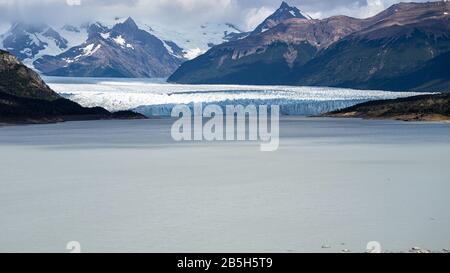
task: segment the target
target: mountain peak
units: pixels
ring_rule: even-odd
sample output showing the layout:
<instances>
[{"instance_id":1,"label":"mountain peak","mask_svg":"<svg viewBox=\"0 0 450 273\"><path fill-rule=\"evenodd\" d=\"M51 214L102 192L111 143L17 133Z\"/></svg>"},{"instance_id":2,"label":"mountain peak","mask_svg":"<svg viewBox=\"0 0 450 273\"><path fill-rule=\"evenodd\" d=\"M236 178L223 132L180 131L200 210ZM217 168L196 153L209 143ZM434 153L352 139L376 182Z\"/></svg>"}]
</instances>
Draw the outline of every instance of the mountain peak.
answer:
<instances>
[{"instance_id":1,"label":"mountain peak","mask_svg":"<svg viewBox=\"0 0 450 273\"><path fill-rule=\"evenodd\" d=\"M264 32L269 29L273 27L286 20L294 18L310 20L312 18L301 11L297 7L291 6L285 1L283 1L278 9L271 15L262 22L253 32L253 34L256 34Z\"/></svg>"},{"instance_id":2,"label":"mountain peak","mask_svg":"<svg viewBox=\"0 0 450 273\"><path fill-rule=\"evenodd\" d=\"M113 30L125 33L131 33L136 31L140 29L139 28L137 24L134 20L133 18L129 17L126 20L121 23L118 23L112 28Z\"/></svg>"},{"instance_id":3,"label":"mountain peak","mask_svg":"<svg viewBox=\"0 0 450 273\"><path fill-rule=\"evenodd\" d=\"M132 17L128 17L122 24L130 27L137 28L138 28L137 24L136 23Z\"/></svg>"},{"instance_id":4,"label":"mountain peak","mask_svg":"<svg viewBox=\"0 0 450 273\"><path fill-rule=\"evenodd\" d=\"M272 15L274 15L288 19L293 18L307 19L311 19L310 16L307 15L294 6L290 6L287 2L283 1L280 6L278 10Z\"/></svg>"},{"instance_id":5,"label":"mountain peak","mask_svg":"<svg viewBox=\"0 0 450 273\"><path fill-rule=\"evenodd\" d=\"M286 1L282 1L281 6L280 4L280 9L287 8L291 8L291 7Z\"/></svg>"}]
</instances>

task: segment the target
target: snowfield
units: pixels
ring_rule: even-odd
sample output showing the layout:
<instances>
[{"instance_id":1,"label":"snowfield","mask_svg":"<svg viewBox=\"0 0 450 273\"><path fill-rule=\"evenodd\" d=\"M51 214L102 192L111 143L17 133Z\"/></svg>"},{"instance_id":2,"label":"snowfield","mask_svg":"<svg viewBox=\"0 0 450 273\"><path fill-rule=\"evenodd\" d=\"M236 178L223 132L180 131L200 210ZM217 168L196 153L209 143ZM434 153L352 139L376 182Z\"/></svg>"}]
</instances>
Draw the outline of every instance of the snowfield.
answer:
<instances>
[{"instance_id":1,"label":"snowfield","mask_svg":"<svg viewBox=\"0 0 450 273\"><path fill-rule=\"evenodd\" d=\"M282 114L289 115L315 115L351 106L366 101L382 99L390 99L418 95L418 93L406 92L366 91L339 88L317 87L271 86L218 85L187 85L169 84L161 80L157 81L148 79L105 79L83 78L68 78L48 77L44 79L49 83L50 87L67 98L87 107L101 106L111 111L116 111L133 109L147 116L169 116L174 105L181 104L191 105L195 103L216 104L223 106L240 104L244 105L255 104L280 105Z\"/></svg>"}]
</instances>

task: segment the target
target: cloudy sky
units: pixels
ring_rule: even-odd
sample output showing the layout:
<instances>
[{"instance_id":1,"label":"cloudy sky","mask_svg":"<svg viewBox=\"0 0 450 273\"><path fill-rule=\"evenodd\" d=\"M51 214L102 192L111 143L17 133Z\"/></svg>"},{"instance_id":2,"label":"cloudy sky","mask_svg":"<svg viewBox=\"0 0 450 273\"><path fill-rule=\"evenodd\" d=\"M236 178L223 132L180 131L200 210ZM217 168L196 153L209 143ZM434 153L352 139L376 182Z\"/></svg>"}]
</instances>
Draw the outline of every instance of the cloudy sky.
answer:
<instances>
[{"instance_id":1,"label":"cloudy sky","mask_svg":"<svg viewBox=\"0 0 450 273\"><path fill-rule=\"evenodd\" d=\"M0 23L16 21L26 21L30 22L41 21L52 23L80 23L88 21L109 19L116 17L132 16L138 20L176 26L180 24L187 25L208 22L231 22L246 30L252 29L280 5L281 0L39 0L0 0L0 8L1 12ZM397 0L287 0L288 4L295 5L315 18L322 18L338 14L343 14L358 17L368 17L395 3L402 2ZM426 2L423 0L413 0L417 2Z\"/></svg>"}]
</instances>

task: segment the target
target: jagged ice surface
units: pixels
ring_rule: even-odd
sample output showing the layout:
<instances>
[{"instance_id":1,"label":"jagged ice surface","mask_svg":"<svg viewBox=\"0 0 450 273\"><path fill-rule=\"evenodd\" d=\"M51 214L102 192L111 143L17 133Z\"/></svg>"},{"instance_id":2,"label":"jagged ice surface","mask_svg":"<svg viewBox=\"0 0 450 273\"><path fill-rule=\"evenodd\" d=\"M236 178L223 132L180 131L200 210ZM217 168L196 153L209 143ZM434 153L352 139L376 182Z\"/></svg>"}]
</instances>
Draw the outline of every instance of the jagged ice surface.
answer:
<instances>
[{"instance_id":1,"label":"jagged ice surface","mask_svg":"<svg viewBox=\"0 0 450 273\"><path fill-rule=\"evenodd\" d=\"M187 85L169 84L159 81L143 79L108 79L76 78L57 78L49 77L45 79L53 89L67 98L87 107L101 106L111 111L115 111L132 109L147 116L169 116L174 105L181 104L186 104L191 106L195 103L216 104L223 106L230 105L247 105L251 104L260 105L280 105L282 114L289 115L315 115L347 107L370 100L389 99L416 95L419 93L356 90L339 88L317 87L271 86L221 85Z\"/></svg>"}]
</instances>

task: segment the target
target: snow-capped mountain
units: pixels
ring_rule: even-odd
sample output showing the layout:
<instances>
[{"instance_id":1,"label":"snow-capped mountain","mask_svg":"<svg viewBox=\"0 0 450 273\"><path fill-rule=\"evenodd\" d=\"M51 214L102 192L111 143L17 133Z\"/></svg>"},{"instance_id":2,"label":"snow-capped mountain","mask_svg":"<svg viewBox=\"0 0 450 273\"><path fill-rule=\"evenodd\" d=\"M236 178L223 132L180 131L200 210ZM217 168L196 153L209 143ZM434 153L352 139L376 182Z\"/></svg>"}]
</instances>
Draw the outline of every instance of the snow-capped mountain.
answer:
<instances>
[{"instance_id":1,"label":"snow-capped mountain","mask_svg":"<svg viewBox=\"0 0 450 273\"><path fill-rule=\"evenodd\" d=\"M41 55L48 54L57 54L67 49L69 45L69 41L63 37L51 27L47 25L29 25L22 23L14 23L6 33L2 35L2 47L12 53L20 60L30 63Z\"/></svg>"},{"instance_id":2,"label":"snow-capped mountain","mask_svg":"<svg viewBox=\"0 0 450 273\"><path fill-rule=\"evenodd\" d=\"M256 28L251 34L254 35L259 34L268 30L272 28L282 22L286 20L294 18L310 20L313 19L308 15L301 11L296 7L291 6L287 3L283 1L281 5L272 15L267 18L259 25Z\"/></svg>"},{"instance_id":3,"label":"snow-capped mountain","mask_svg":"<svg viewBox=\"0 0 450 273\"><path fill-rule=\"evenodd\" d=\"M0 47L12 53L27 65L47 75L76 76L152 77L166 77L176 70L181 63L187 60L193 59L217 45L242 39L265 31L283 21L291 18L310 19L310 17L298 9L283 2L279 9L267 19L252 32L243 31L231 23L215 23L211 22L198 25L180 25L175 28L166 26L147 20L134 21L130 18L113 18L99 22L76 25L51 26L47 25L29 25L22 23L13 24L6 30L4 25L0 26L0 42Z\"/></svg>"},{"instance_id":4,"label":"snow-capped mountain","mask_svg":"<svg viewBox=\"0 0 450 273\"><path fill-rule=\"evenodd\" d=\"M107 46L119 47L123 51L130 51L133 43L125 43L124 35L115 37L107 37L116 26L126 23L128 18L113 18L109 20L104 20L100 22L77 25L50 26L46 25L29 25L22 23L10 25L2 25L0 29L0 48L7 50L16 56L27 65L48 75L58 74L65 75L92 75L86 71L82 73L74 71L71 67L79 66L81 62L89 63L87 59L98 58L98 54L104 51ZM164 63L164 58L173 59L168 61L168 67L155 66L162 73L145 72L141 71L134 73L140 76L149 75L161 75L168 76L174 69L173 65L188 59L192 59L205 52L215 45L244 38L250 34L229 23L206 23L196 26L183 25L173 29L157 23L132 20L134 25L152 37L152 43L162 45L166 50L161 49L155 51L162 52L162 56L154 57ZM121 58L109 61L115 64ZM108 54L100 58L105 62ZM118 74L131 75L122 71Z\"/></svg>"},{"instance_id":5,"label":"snow-capped mountain","mask_svg":"<svg viewBox=\"0 0 450 273\"><path fill-rule=\"evenodd\" d=\"M46 75L57 76L102 77L168 77L184 60L180 54L181 50L176 44L169 42L164 42L153 35L139 28L132 18L128 19L115 25L111 28L100 23L91 24L87 29L88 37L86 41L80 45L73 47L61 54L54 56L44 56L33 63L35 67ZM66 30L74 32L77 30L66 26Z\"/></svg>"},{"instance_id":6,"label":"snow-capped mountain","mask_svg":"<svg viewBox=\"0 0 450 273\"><path fill-rule=\"evenodd\" d=\"M448 15L450 11L450 2L426 2L424 3L399 3L372 17L363 19L344 16L335 16L318 20L308 20L297 18L288 19L262 33L251 35L244 39L216 46L203 55L184 63L167 81L185 84L236 84L326 86L364 89L431 92L450 90L450 75L445 68L449 66L450 54L450 21Z\"/></svg>"},{"instance_id":7,"label":"snow-capped mountain","mask_svg":"<svg viewBox=\"0 0 450 273\"><path fill-rule=\"evenodd\" d=\"M139 28L148 32L161 40L168 49L178 55L186 59L192 59L205 52L215 45L244 38L250 34L250 32L245 32L238 27L230 23L219 23L207 22L197 25L185 24L187 25L177 25L176 27L164 25L158 22L148 20L144 20L140 19L135 21ZM111 28L115 25L123 22L128 18L116 17L109 20L105 20L100 21L102 25L107 26Z\"/></svg>"},{"instance_id":8,"label":"snow-capped mountain","mask_svg":"<svg viewBox=\"0 0 450 273\"><path fill-rule=\"evenodd\" d=\"M52 56L60 54L72 47L83 43L87 38L87 32L86 27L81 27L79 28L66 26L62 27L52 27L45 24L35 25L31 25L23 23L15 23L11 25L3 25L0 29L0 48L7 50L28 66L33 68L33 62L45 55L52 55Z\"/></svg>"}]
</instances>

